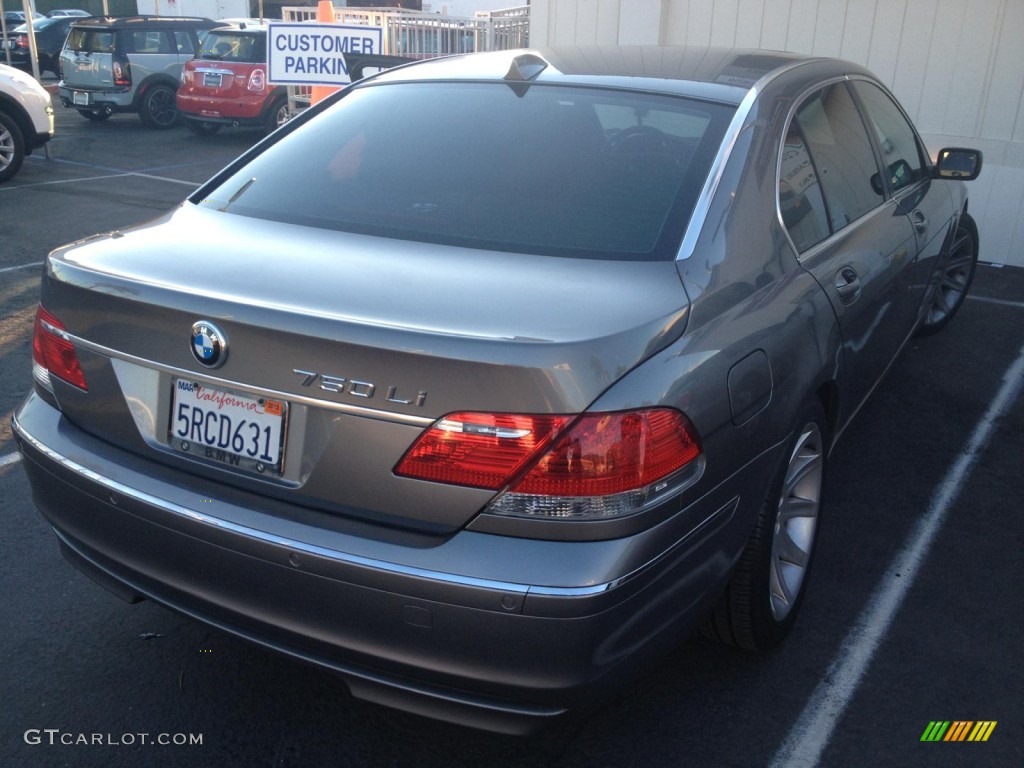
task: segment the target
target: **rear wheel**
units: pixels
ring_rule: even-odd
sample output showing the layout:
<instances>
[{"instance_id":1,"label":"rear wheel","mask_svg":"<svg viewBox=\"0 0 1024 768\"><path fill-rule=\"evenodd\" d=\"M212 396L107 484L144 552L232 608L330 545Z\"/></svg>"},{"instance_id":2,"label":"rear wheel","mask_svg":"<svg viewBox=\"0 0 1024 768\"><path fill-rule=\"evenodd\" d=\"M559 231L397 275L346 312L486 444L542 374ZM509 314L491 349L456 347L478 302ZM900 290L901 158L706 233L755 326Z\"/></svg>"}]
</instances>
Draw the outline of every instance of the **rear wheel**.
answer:
<instances>
[{"instance_id":1,"label":"rear wheel","mask_svg":"<svg viewBox=\"0 0 1024 768\"><path fill-rule=\"evenodd\" d=\"M956 230L950 250L950 257L943 271L940 283L937 287L930 306L918 330L918 335L929 335L940 331L955 315L965 300L975 272L978 256L978 237L976 224L968 214L963 214Z\"/></svg>"},{"instance_id":2,"label":"rear wheel","mask_svg":"<svg viewBox=\"0 0 1024 768\"><path fill-rule=\"evenodd\" d=\"M267 113L264 124L265 134L271 133L290 119L290 112L288 108L288 102L286 98L278 98L271 106Z\"/></svg>"},{"instance_id":3,"label":"rear wheel","mask_svg":"<svg viewBox=\"0 0 1024 768\"><path fill-rule=\"evenodd\" d=\"M15 120L6 113L0 112L0 182L7 181L17 173L23 162L25 155L25 143L23 134Z\"/></svg>"},{"instance_id":4,"label":"rear wheel","mask_svg":"<svg viewBox=\"0 0 1024 768\"><path fill-rule=\"evenodd\" d=\"M104 111L97 111L82 109L78 109L79 114L90 121L101 122L110 118L112 113Z\"/></svg>"},{"instance_id":5,"label":"rear wheel","mask_svg":"<svg viewBox=\"0 0 1024 768\"><path fill-rule=\"evenodd\" d=\"M820 404L811 403L803 411L794 437L790 442L785 458L766 496L754 530L736 567L725 592L702 631L704 635L717 641L751 650L765 650L778 645L794 623L803 599L817 536L825 466L825 416Z\"/></svg>"},{"instance_id":6,"label":"rear wheel","mask_svg":"<svg viewBox=\"0 0 1024 768\"><path fill-rule=\"evenodd\" d=\"M202 136L209 136L217 133L222 128L221 124L188 119L185 121L187 126L194 134Z\"/></svg>"},{"instance_id":7,"label":"rear wheel","mask_svg":"<svg viewBox=\"0 0 1024 768\"><path fill-rule=\"evenodd\" d=\"M140 116L143 122L149 127L157 129L167 129L172 127L177 123L179 115L176 105L176 91L167 85L158 84L150 87L143 96L140 105Z\"/></svg>"}]
</instances>

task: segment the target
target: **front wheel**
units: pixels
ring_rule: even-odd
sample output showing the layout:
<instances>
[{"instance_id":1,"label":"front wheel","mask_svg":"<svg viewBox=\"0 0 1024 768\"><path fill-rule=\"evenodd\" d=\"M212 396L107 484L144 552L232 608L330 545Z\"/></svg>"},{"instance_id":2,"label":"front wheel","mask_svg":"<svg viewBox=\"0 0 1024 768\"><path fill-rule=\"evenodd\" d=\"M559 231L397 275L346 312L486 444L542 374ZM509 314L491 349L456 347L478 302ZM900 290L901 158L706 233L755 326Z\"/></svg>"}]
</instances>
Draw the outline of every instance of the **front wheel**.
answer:
<instances>
[{"instance_id":1,"label":"front wheel","mask_svg":"<svg viewBox=\"0 0 1024 768\"><path fill-rule=\"evenodd\" d=\"M789 631L795 620L804 596L818 531L826 457L826 423L823 409L818 403L811 403L803 410L783 462L766 495L753 532L736 566L726 590L704 628L703 634L717 641L749 650L765 650L776 646Z\"/></svg>"},{"instance_id":2,"label":"front wheel","mask_svg":"<svg viewBox=\"0 0 1024 768\"><path fill-rule=\"evenodd\" d=\"M22 165L26 152L24 137L16 121L6 113L0 112L0 182L5 182L14 176Z\"/></svg>"},{"instance_id":3,"label":"front wheel","mask_svg":"<svg viewBox=\"0 0 1024 768\"><path fill-rule=\"evenodd\" d=\"M950 249L950 257L943 270L940 282L936 289L931 303L918 330L918 335L923 336L933 334L941 330L956 314L965 300L974 275L978 258L978 237L977 226L971 217L966 213L961 216Z\"/></svg>"},{"instance_id":4,"label":"front wheel","mask_svg":"<svg viewBox=\"0 0 1024 768\"><path fill-rule=\"evenodd\" d=\"M142 120L148 127L158 129L169 129L177 123L179 116L176 105L176 91L167 85L158 84L150 87L143 96L140 106L140 116Z\"/></svg>"}]
</instances>

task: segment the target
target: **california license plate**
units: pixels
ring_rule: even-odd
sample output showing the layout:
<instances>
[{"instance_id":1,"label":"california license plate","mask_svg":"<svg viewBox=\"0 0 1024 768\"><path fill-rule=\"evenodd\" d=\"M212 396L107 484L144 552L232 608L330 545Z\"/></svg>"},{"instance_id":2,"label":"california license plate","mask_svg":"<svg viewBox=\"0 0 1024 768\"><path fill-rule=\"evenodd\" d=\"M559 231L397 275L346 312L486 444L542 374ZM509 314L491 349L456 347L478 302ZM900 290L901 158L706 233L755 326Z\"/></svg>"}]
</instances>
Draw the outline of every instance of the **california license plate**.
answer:
<instances>
[{"instance_id":1,"label":"california license plate","mask_svg":"<svg viewBox=\"0 0 1024 768\"><path fill-rule=\"evenodd\" d=\"M287 403L224 390L184 379L174 379L169 440L172 447L185 453L257 472L279 472L285 433Z\"/></svg>"},{"instance_id":2,"label":"california license plate","mask_svg":"<svg viewBox=\"0 0 1024 768\"><path fill-rule=\"evenodd\" d=\"M220 87L222 84L222 74L218 73L204 73L204 85L208 87Z\"/></svg>"},{"instance_id":3,"label":"california license plate","mask_svg":"<svg viewBox=\"0 0 1024 768\"><path fill-rule=\"evenodd\" d=\"M72 100L74 105L89 105L89 93L85 92L74 91Z\"/></svg>"}]
</instances>

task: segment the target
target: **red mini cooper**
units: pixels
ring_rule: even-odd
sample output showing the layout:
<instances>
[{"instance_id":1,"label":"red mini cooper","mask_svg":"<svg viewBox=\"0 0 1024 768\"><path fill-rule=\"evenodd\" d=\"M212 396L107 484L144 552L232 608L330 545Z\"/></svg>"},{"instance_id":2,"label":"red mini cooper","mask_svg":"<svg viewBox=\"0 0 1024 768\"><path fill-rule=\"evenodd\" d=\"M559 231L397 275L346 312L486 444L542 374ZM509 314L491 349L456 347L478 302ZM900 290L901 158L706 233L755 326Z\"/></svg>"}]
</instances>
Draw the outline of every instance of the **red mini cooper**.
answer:
<instances>
[{"instance_id":1,"label":"red mini cooper","mask_svg":"<svg viewBox=\"0 0 1024 768\"><path fill-rule=\"evenodd\" d=\"M198 135L214 134L224 125L261 127L269 134L289 118L287 92L283 86L271 87L267 81L267 28L262 25L239 24L212 30L206 37L197 56L185 64L182 74L182 82L177 94L177 107L187 126Z\"/></svg>"}]
</instances>

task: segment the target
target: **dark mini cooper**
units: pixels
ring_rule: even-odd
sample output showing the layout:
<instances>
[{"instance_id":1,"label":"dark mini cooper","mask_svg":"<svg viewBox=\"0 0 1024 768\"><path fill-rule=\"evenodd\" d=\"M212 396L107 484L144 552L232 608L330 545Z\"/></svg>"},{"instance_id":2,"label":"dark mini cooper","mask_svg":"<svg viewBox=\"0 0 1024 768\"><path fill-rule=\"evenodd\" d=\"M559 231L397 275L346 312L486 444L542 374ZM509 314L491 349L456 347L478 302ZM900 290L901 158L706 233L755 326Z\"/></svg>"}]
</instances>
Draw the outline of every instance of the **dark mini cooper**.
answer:
<instances>
[{"instance_id":1,"label":"dark mini cooper","mask_svg":"<svg viewBox=\"0 0 1024 768\"><path fill-rule=\"evenodd\" d=\"M150 599L263 645L339 672L357 696L432 716L508 731L524 731L622 682L639 661L664 651L695 629L743 649L771 648L790 630L808 586L829 450L911 335L939 330L963 303L977 260L978 236L962 182L981 170L978 152L949 147L933 163L903 110L871 73L849 62L762 52L612 48L490 53L410 64L358 82L294 120L245 154L167 215L149 224L58 248L47 260L34 336L34 387L13 420L36 500L70 561L127 600Z\"/></svg>"}]
</instances>

